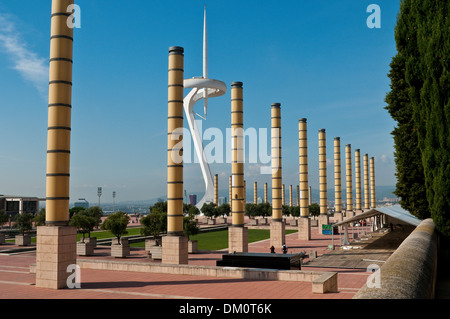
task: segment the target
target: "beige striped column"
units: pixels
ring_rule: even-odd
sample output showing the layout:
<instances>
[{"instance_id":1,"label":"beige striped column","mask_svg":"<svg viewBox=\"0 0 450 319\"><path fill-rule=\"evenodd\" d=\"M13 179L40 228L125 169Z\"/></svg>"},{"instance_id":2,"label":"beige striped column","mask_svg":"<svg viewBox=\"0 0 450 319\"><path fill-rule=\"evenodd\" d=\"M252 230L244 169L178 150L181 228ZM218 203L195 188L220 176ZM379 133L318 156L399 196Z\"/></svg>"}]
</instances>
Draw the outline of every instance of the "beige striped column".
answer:
<instances>
[{"instance_id":1,"label":"beige striped column","mask_svg":"<svg viewBox=\"0 0 450 319\"><path fill-rule=\"evenodd\" d=\"M339 222L343 220L342 207L342 196L341 173L341 154L340 137L334 137L334 171L335 193L335 206L334 221Z\"/></svg>"},{"instance_id":2,"label":"beige striped column","mask_svg":"<svg viewBox=\"0 0 450 319\"><path fill-rule=\"evenodd\" d=\"M246 182L244 179L244 189L243 193L244 199L243 204L244 202L244 210L245 212L246 198Z\"/></svg>"},{"instance_id":3,"label":"beige striped column","mask_svg":"<svg viewBox=\"0 0 450 319\"><path fill-rule=\"evenodd\" d=\"M298 206L299 208L300 204L300 194L299 185L296 185L296 196L297 194L296 201L296 206Z\"/></svg>"},{"instance_id":4,"label":"beige striped column","mask_svg":"<svg viewBox=\"0 0 450 319\"><path fill-rule=\"evenodd\" d=\"M375 168L374 157L371 157L370 160L370 183L371 201L371 205L370 203L371 208L376 208L376 201L375 182Z\"/></svg>"},{"instance_id":5,"label":"beige striped column","mask_svg":"<svg viewBox=\"0 0 450 319\"><path fill-rule=\"evenodd\" d=\"M217 208L219 206L218 195L218 174L215 174L214 181L214 201Z\"/></svg>"},{"instance_id":6,"label":"beige striped column","mask_svg":"<svg viewBox=\"0 0 450 319\"><path fill-rule=\"evenodd\" d=\"M67 21L71 13L67 12L68 6L74 4L74 0L52 0L50 52L49 80L48 130L47 135L47 165L46 188L46 226L37 227L36 276L36 287L56 289L66 288L68 276L67 267L71 264L76 264L76 228L68 226L69 218L69 190L70 168L70 146L71 130L73 42L73 29L68 27Z\"/></svg>"},{"instance_id":7,"label":"beige striped column","mask_svg":"<svg viewBox=\"0 0 450 319\"><path fill-rule=\"evenodd\" d=\"M268 185L266 182L264 185L264 203L268 203Z\"/></svg>"},{"instance_id":8,"label":"beige striped column","mask_svg":"<svg viewBox=\"0 0 450 319\"><path fill-rule=\"evenodd\" d=\"M357 214L362 212L362 208L361 187L361 167L360 150L356 148L355 153L355 180L356 192L355 213Z\"/></svg>"},{"instance_id":9,"label":"beige striped column","mask_svg":"<svg viewBox=\"0 0 450 319\"><path fill-rule=\"evenodd\" d=\"M364 174L364 210L368 210L370 208L370 204L369 185L369 163L368 154L364 154L363 158Z\"/></svg>"},{"instance_id":10,"label":"beige striped column","mask_svg":"<svg viewBox=\"0 0 450 319\"><path fill-rule=\"evenodd\" d=\"M319 180L320 202L320 214L318 220L318 226L319 234L323 233L322 232L322 224L329 225L329 220L327 212L327 176L326 153L326 129L320 129L318 133L319 149Z\"/></svg>"},{"instance_id":11,"label":"beige striped column","mask_svg":"<svg viewBox=\"0 0 450 319\"><path fill-rule=\"evenodd\" d=\"M257 204L257 182L254 182L254 204Z\"/></svg>"},{"instance_id":12,"label":"beige striped column","mask_svg":"<svg viewBox=\"0 0 450 319\"><path fill-rule=\"evenodd\" d=\"M312 203L312 190L310 185L308 188L308 205L310 206Z\"/></svg>"},{"instance_id":13,"label":"beige striped column","mask_svg":"<svg viewBox=\"0 0 450 319\"><path fill-rule=\"evenodd\" d=\"M168 146L167 183L167 236L163 236L162 247L162 262L170 264L188 264L188 241L183 232L183 147L183 112L184 48L175 46L169 48L168 91Z\"/></svg>"},{"instance_id":14,"label":"beige striped column","mask_svg":"<svg viewBox=\"0 0 450 319\"><path fill-rule=\"evenodd\" d=\"M286 204L285 199L285 184L283 184L282 187L282 205L285 205Z\"/></svg>"},{"instance_id":15,"label":"beige striped column","mask_svg":"<svg viewBox=\"0 0 450 319\"><path fill-rule=\"evenodd\" d=\"M280 249L285 241L285 225L282 218L282 164L281 129L281 106L278 102L271 105L271 144L272 166L272 218L270 228L270 245Z\"/></svg>"},{"instance_id":16,"label":"beige striped column","mask_svg":"<svg viewBox=\"0 0 450 319\"><path fill-rule=\"evenodd\" d=\"M245 204L244 203L244 150L243 119L243 86L242 82L233 82L231 85L231 127L232 149L232 225L228 228L229 236L229 244L228 248L230 253L235 252L248 252L248 228L244 227Z\"/></svg>"},{"instance_id":17,"label":"beige striped column","mask_svg":"<svg viewBox=\"0 0 450 319\"><path fill-rule=\"evenodd\" d=\"M230 210L230 214L232 214L232 176L230 176L229 179L229 200Z\"/></svg>"},{"instance_id":18,"label":"beige striped column","mask_svg":"<svg viewBox=\"0 0 450 319\"><path fill-rule=\"evenodd\" d=\"M353 205L353 193L352 172L351 151L351 144L347 144L345 147L346 165L346 218L349 218L354 216Z\"/></svg>"},{"instance_id":19,"label":"beige striped column","mask_svg":"<svg viewBox=\"0 0 450 319\"><path fill-rule=\"evenodd\" d=\"M303 118L299 120L299 176L300 198L300 217L298 226L299 228L298 234L299 236L298 238L302 240L311 240L311 225L309 217L308 197L308 169L307 146L307 119Z\"/></svg>"},{"instance_id":20,"label":"beige striped column","mask_svg":"<svg viewBox=\"0 0 450 319\"><path fill-rule=\"evenodd\" d=\"M293 193L292 195L293 189L291 184L289 187L289 206L292 207L293 205Z\"/></svg>"}]
</instances>

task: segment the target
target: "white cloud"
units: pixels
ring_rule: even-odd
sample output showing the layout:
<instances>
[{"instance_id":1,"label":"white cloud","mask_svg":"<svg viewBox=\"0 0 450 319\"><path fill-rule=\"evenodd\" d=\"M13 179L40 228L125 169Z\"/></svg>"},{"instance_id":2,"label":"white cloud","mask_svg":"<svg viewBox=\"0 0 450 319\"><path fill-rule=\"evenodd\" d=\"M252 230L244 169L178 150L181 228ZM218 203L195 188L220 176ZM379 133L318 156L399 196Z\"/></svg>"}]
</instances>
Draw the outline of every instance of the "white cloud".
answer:
<instances>
[{"instance_id":1,"label":"white cloud","mask_svg":"<svg viewBox=\"0 0 450 319\"><path fill-rule=\"evenodd\" d=\"M15 24L4 15L0 13L0 47L10 58L13 63L12 68L20 73L23 78L33 84L43 96L46 96L48 88L48 79L49 71L47 61L47 59L39 57L38 55L30 50L27 45L21 38L20 32L16 30Z\"/></svg>"}]
</instances>

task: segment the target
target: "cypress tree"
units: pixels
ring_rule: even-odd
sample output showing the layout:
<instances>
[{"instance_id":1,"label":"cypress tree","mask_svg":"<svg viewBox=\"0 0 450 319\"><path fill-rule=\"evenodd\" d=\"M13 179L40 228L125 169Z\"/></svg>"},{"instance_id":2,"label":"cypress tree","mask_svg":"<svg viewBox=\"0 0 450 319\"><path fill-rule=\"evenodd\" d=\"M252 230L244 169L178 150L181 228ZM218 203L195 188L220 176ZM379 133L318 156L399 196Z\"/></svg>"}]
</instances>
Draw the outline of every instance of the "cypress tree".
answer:
<instances>
[{"instance_id":1,"label":"cypress tree","mask_svg":"<svg viewBox=\"0 0 450 319\"><path fill-rule=\"evenodd\" d=\"M398 180L396 194L401 197L401 205L419 218L432 217L439 231L450 236L450 136L449 132L450 110L449 94L450 90L449 62L450 54L450 25L449 14L450 2L434 0L402 0L396 28L397 55L393 58L389 75L391 82L391 91L386 95L387 109L398 125L393 132Z\"/></svg>"}]
</instances>

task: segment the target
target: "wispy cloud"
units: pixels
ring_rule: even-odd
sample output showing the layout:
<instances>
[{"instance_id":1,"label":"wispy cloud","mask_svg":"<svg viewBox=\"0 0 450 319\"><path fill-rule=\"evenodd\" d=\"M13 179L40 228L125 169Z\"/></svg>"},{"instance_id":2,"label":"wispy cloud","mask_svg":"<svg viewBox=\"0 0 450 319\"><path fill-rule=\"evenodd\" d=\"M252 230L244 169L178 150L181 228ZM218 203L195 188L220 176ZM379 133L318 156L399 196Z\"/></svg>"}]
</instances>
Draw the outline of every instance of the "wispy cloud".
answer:
<instances>
[{"instance_id":1,"label":"wispy cloud","mask_svg":"<svg viewBox=\"0 0 450 319\"><path fill-rule=\"evenodd\" d=\"M43 97L45 97L48 89L48 68L47 59L39 57L36 53L31 51L21 37L20 33L16 28L14 22L5 15L0 12L0 50L6 53L9 57L13 64L12 68L20 73L21 76L27 81L33 84Z\"/></svg>"}]
</instances>

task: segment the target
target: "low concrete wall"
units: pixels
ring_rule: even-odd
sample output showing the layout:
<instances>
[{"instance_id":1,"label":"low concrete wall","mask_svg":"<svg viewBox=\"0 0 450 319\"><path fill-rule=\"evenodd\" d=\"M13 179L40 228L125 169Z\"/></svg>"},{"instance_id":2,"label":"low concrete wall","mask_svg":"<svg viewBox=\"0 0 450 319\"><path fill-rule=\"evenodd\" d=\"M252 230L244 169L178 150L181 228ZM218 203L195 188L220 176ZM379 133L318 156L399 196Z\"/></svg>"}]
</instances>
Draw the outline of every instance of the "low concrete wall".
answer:
<instances>
[{"instance_id":1,"label":"low concrete wall","mask_svg":"<svg viewBox=\"0 0 450 319\"><path fill-rule=\"evenodd\" d=\"M317 288L312 290L316 293L337 292L337 273L331 272L291 270L279 270L233 267L201 266L197 265L180 265L119 261L88 260L78 258L77 263L81 268L88 269L96 269L121 271L142 272L159 273L185 275L209 276L214 277L233 278L257 280L274 280L287 281L310 282Z\"/></svg>"},{"instance_id":2,"label":"low concrete wall","mask_svg":"<svg viewBox=\"0 0 450 319\"><path fill-rule=\"evenodd\" d=\"M432 219L426 219L407 237L399 247L379 270L374 274L369 284L364 285L353 298L356 299L428 299L434 297L434 291L436 274L438 245L437 247L437 234Z\"/></svg>"}]
</instances>

